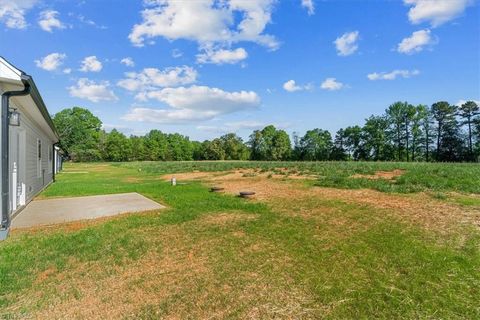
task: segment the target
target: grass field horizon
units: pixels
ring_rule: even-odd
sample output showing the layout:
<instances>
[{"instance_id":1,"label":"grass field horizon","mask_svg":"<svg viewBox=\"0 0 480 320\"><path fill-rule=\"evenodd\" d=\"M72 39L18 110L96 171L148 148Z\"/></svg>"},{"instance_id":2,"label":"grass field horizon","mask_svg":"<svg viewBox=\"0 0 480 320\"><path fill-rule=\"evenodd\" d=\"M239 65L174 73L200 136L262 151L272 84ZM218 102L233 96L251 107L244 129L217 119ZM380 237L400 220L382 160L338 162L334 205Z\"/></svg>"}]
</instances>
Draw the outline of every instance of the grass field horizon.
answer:
<instances>
[{"instance_id":1,"label":"grass field horizon","mask_svg":"<svg viewBox=\"0 0 480 320\"><path fill-rule=\"evenodd\" d=\"M41 194L41 198L136 192L167 206L166 210L25 230L14 230L10 239L0 244L0 318L30 317L37 318L299 318L480 318L478 299L480 292L480 166L471 164L425 163L288 162L236 162L140 162L118 163L67 163L55 182ZM235 196L240 190L254 190L257 194L255 199L247 200ZM208 192L212 185L224 186L225 194ZM179 183L175 188L169 184L170 176L176 176Z\"/></svg>"}]
</instances>

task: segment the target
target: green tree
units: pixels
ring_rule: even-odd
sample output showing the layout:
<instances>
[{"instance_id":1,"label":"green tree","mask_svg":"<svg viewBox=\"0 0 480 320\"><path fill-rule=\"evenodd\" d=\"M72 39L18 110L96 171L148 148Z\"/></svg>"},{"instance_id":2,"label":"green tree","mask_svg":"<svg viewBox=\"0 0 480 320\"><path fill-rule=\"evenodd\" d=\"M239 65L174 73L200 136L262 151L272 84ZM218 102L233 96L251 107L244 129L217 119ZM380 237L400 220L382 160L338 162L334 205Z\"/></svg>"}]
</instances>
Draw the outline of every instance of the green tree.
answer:
<instances>
[{"instance_id":1,"label":"green tree","mask_svg":"<svg viewBox=\"0 0 480 320\"><path fill-rule=\"evenodd\" d=\"M101 160L101 156L98 144L102 123L99 118L95 116L87 109L79 107L75 107L66 109L54 114L53 121L60 137L60 145L61 147L73 161L96 161Z\"/></svg>"},{"instance_id":2,"label":"green tree","mask_svg":"<svg viewBox=\"0 0 480 320\"><path fill-rule=\"evenodd\" d=\"M192 141L191 144L192 144L192 148L193 160L205 160L203 157L203 150L202 143L198 141Z\"/></svg>"},{"instance_id":3,"label":"green tree","mask_svg":"<svg viewBox=\"0 0 480 320\"><path fill-rule=\"evenodd\" d=\"M202 143L202 149L203 157L202 155L203 160L225 160L225 151L223 148L223 141L218 138L217 138L210 141L207 140Z\"/></svg>"},{"instance_id":4,"label":"green tree","mask_svg":"<svg viewBox=\"0 0 480 320\"><path fill-rule=\"evenodd\" d=\"M148 157L147 148L145 144L145 137L132 135L129 139L130 140L131 150L131 154L129 158L134 161L141 161L148 160Z\"/></svg>"},{"instance_id":5,"label":"green tree","mask_svg":"<svg viewBox=\"0 0 480 320\"><path fill-rule=\"evenodd\" d=\"M415 107L415 112L411 120L411 134L412 138L411 155L411 161L415 161L417 157L419 149L419 141L421 141L422 133L423 135L422 128L422 121L425 117L424 113L427 112L427 107L424 105L419 105Z\"/></svg>"},{"instance_id":6,"label":"green tree","mask_svg":"<svg viewBox=\"0 0 480 320\"><path fill-rule=\"evenodd\" d=\"M167 153L167 160L172 161L188 161L193 160L193 148L191 143L188 137L182 135L177 133L167 135L168 146Z\"/></svg>"},{"instance_id":7,"label":"green tree","mask_svg":"<svg viewBox=\"0 0 480 320\"><path fill-rule=\"evenodd\" d=\"M331 155L331 159L334 160L344 161L348 159L347 151L345 147L345 130L341 128L336 133L332 149Z\"/></svg>"},{"instance_id":8,"label":"green tree","mask_svg":"<svg viewBox=\"0 0 480 320\"><path fill-rule=\"evenodd\" d=\"M478 118L474 119L473 124L474 129L473 132L474 136L476 136L476 141L474 149L474 154L476 161L479 161L480 159L480 117L476 117Z\"/></svg>"},{"instance_id":9,"label":"green tree","mask_svg":"<svg viewBox=\"0 0 480 320\"><path fill-rule=\"evenodd\" d=\"M128 161L131 153L131 146L130 141L124 134L120 132L115 129L114 128L111 132L106 135L106 138L104 152L105 152L104 156L104 160L116 162L124 161Z\"/></svg>"},{"instance_id":10,"label":"green tree","mask_svg":"<svg viewBox=\"0 0 480 320\"><path fill-rule=\"evenodd\" d=\"M365 142L365 149L367 150L368 154L372 156L373 160L377 161L382 160L386 160L386 151L388 142L386 132L389 126L388 120L383 116L373 116L373 115L366 119L366 122L362 130L363 132L363 138Z\"/></svg>"},{"instance_id":11,"label":"green tree","mask_svg":"<svg viewBox=\"0 0 480 320\"><path fill-rule=\"evenodd\" d=\"M397 152L397 159L399 162L402 158L402 154L404 134L405 122L408 107L408 103L400 102L395 102L387 108L386 113L388 119L391 124L392 128L393 138L396 144Z\"/></svg>"},{"instance_id":12,"label":"green tree","mask_svg":"<svg viewBox=\"0 0 480 320\"><path fill-rule=\"evenodd\" d=\"M421 129L423 133L423 146L425 154L425 161L430 162L430 146L432 145L434 136L433 133L433 119L431 111L426 105L418 105L417 108L417 116L420 121Z\"/></svg>"},{"instance_id":13,"label":"green tree","mask_svg":"<svg viewBox=\"0 0 480 320\"><path fill-rule=\"evenodd\" d=\"M473 149L473 138L472 129L474 122L476 118L480 113L479 106L473 101L468 101L461 105L458 110L459 111L459 115L463 120L461 125L467 125L468 129L468 159L472 161L474 156Z\"/></svg>"},{"instance_id":14,"label":"green tree","mask_svg":"<svg viewBox=\"0 0 480 320\"><path fill-rule=\"evenodd\" d=\"M251 160L266 160L270 161L279 160L286 160L290 158L291 154L291 143L288 134L283 130L277 130L273 125L269 125L260 131L256 129L251 135L248 144L251 150Z\"/></svg>"},{"instance_id":15,"label":"green tree","mask_svg":"<svg viewBox=\"0 0 480 320\"><path fill-rule=\"evenodd\" d=\"M409 146L410 138L410 127L411 123L415 117L416 113L416 107L412 105L405 102L404 119L405 140L406 157L407 163L409 160L409 154L410 150Z\"/></svg>"},{"instance_id":16,"label":"green tree","mask_svg":"<svg viewBox=\"0 0 480 320\"><path fill-rule=\"evenodd\" d=\"M276 128L272 125L268 125L270 126L267 126L261 130L261 138L262 136L261 145L261 151L262 159L260 160L269 160L267 161L277 160L276 157L273 145L274 143L274 138L276 134Z\"/></svg>"},{"instance_id":17,"label":"green tree","mask_svg":"<svg viewBox=\"0 0 480 320\"><path fill-rule=\"evenodd\" d=\"M167 135L163 133L159 130L152 130L146 134L144 142L147 150L146 155L146 160L158 161L159 160L163 161L167 160L167 155L169 146L168 144Z\"/></svg>"},{"instance_id":18,"label":"green tree","mask_svg":"<svg viewBox=\"0 0 480 320\"><path fill-rule=\"evenodd\" d=\"M436 154L437 160L441 160L441 154L442 144L443 140L450 138L448 137L446 138L444 134L448 132L451 136L453 133L453 128L455 120L456 106L452 105L445 101L441 101L433 104L431 110L433 118L437 121L437 133L436 135L437 139Z\"/></svg>"},{"instance_id":19,"label":"green tree","mask_svg":"<svg viewBox=\"0 0 480 320\"><path fill-rule=\"evenodd\" d=\"M328 160L333 146L332 138L330 132L318 128L311 130L307 131L306 133L300 140L301 159L309 161L316 160L322 161L323 160Z\"/></svg>"},{"instance_id":20,"label":"green tree","mask_svg":"<svg viewBox=\"0 0 480 320\"><path fill-rule=\"evenodd\" d=\"M229 133L219 137L222 142L222 146L225 153L225 160L247 160L249 157L249 151L247 147L244 143L242 139L234 133Z\"/></svg>"},{"instance_id":21,"label":"green tree","mask_svg":"<svg viewBox=\"0 0 480 320\"><path fill-rule=\"evenodd\" d=\"M468 148L465 143L466 137L460 132L460 128L457 121L456 121L445 126L442 141L442 147L439 160L452 162L459 161L463 161L467 160Z\"/></svg>"},{"instance_id":22,"label":"green tree","mask_svg":"<svg viewBox=\"0 0 480 320\"><path fill-rule=\"evenodd\" d=\"M366 158L366 153L363 145L362 134L362 128L358 126L350 126L344 129L344 142L345 148L349 154L350 158L356 161Z\"/></svg>"},{"instance_id":23,"label":"green tree","mask_svg":"<svg viewBox=\"0 0 480 320\"><path fill-rule=\"evenodd\" d=\"M262 143L263 138L260 130L256 130L250 135L249 140L247 143L250 148L250 159L253 160L260 160L264 157L264 153Z\"/></svg>"},{"instance_id":24,"label":"green tree","mask_svg":"<svg viewBox=\"0 0 480 320\"><path fill-rule=\"evenodd\" d=\"M290 158L292 150L291 147L291 143L289 135L283 130L276 130L272 140L272 145L269 153L270 155L269 160L287 160Z\"/></svg>"}]
</instances>

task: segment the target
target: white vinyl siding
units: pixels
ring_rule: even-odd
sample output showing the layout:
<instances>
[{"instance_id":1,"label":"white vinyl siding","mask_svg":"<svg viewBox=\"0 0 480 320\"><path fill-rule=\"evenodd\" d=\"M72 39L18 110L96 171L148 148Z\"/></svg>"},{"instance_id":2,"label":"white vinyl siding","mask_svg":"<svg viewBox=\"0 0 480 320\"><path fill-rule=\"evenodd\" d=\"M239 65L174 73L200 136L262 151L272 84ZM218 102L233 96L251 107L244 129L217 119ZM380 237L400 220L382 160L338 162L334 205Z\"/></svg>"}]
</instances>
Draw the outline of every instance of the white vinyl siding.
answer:
<instances>
[{"instance_id":1,"label":"white vinyl siding","mask_svg":"<svg viewBox=\"0 0 480 320\"><path fill-rule=\"evenodd\" d=\"M52 146L54 142L49 138L45 132L19 108L21 115L20 121L21 127L25 132L25 168L22 168L25 179L26 191L26 197L27 203L53 180L53 173L47 169L49 164L48 152L49 146ZM41 148L38 147L38 141L41 141ZM40 158L38 153L40 149L41 153Z\"/></svg>"}]
</instances>

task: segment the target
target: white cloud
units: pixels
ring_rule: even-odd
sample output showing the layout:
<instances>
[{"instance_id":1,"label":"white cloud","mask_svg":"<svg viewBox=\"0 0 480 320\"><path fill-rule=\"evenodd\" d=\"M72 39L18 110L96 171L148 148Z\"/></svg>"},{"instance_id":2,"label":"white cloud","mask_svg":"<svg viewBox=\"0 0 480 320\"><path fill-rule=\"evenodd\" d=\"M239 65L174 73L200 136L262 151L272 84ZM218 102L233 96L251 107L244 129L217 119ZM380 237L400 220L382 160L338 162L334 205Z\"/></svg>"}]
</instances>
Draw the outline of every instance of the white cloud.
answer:
<instances>
[{"instance_id":1,"label":"white cloud","mask_svg":"<svg viewBox=\"0 0 480 320\"><path fill-rule=\"evenodd\" d=\"M321 88L323 89L333 91L342 89L342 88L346 86L342 83L336 80L336 78L327 78L323 83L322 81Z\"/></svg>"},{"instance_id":2,"label":"white cloud","mask_svg":"<svg viewBox=\"0 0 480 320\"><path fill-rule=\"evenodd\" d=\"M246 120L242 121L230 122L225 123L225 126L230 130L236 131L244 129L252 129L250 130L260 129L266 126L265 122L261 122L253 120Z\"/></svg>"},{"instance_id":3,"label":"white cloud","mask_svg":"<svg viewBox=\"0 0 480 320\"><path fill-rule=\"evenodd\" d=\"M337 38L334 42L335 45L337 50L337 54L341 56L347 56L352 54L358 49L358 45L357 42L359 38L359 31L354 31L352 32L348 32Z\"/></svg>"},{"instance_id":4,"label":"white cloud","mask_svg":"<svg viewBox=\"0 0 480 320\"><path fill-rule=\"evenodd\" d=\"M26 12L37 4L38 0L0 0L0 22L3 22L7 28L18 29L23 29L27 27L27 23L25 17Z\"/></svg>"},{"instance_id":5,"label":"white cloud","mask_svg":"<svg viewBox=\"0 0 480 320\"><path fill-rule=\"evenodd\" d=\"M80 22L90 26L95 27L103 30L108 28L106 26L97 24L96 22L90 19L89 19L82 15L78 15L77 17Z\"/></svg>"},{"instance_id":6,"label":"white cloud","mask_svg":"<svg viewBox=\"0 0 480 320\"><path fill-rule=\"evenodd\" d=\"M212 114L197 112L188 109L174 110L155 109L149 108L134 108L129 112L121 118L126 121L147 122L153 123L172 124L186 123L190 122L206 120L213 118L215 114Z\"/></svg>"},{"instance_id":7,"label":"white cloud","mask_svg":"<svg viewBox=\"0 0 480 320\"><path fill-rule=\"evenodd\" d=\"M90 80L86 78L80 78L75 86L68 87L69 92L71 96L79 98L86 99L93 102L108 101L114 101L119 100L110 88L110 85L108 81L97 82Z\"/></svg>"},{"instance_id":8,"label":"white cloud","mask_svg":"<svg viewBox=\"0 0 480 320\"><path fill-rule=\"evenodd\" d=\"M231 0L223 1L207 0L185 1L163 0L159 1L146 1L148 7L142 11L143 22L134 26L129 36L130 41L136 46L144 46L145 40L157 37L164 37L170 40L183 39L193 40L201 44L215 43L229 45L236 42L243 41L255 42L273 49L277 48L279 44L273 36L263 33L266 26L270 23L274 0Z\"/></svg>"},{"instance_id":9,"label":"white cloud","mask_svg":"<svg viewBox=\"0 0 480 320\"><path fill-rule=\"evenodd\" d=\"M181 50L177 49L173 49L171 53L173 58L179 58L183 56L183 52Z\"/></svg>"},{"instance_id":10,"label":"white cloud","mask_svg":"<svg viewBox=\"0 0 480 320\"><path fill-rule=\"evenodd\" d=\"M210 49L206 49L205 52L197 55L197 62L201 63L224 64L234 64L246 59L248 55L247 51L243 48L238 48L233 50L223 49L216 50Z\"/></svg>"},{"instance_id":11,"label":"white cloud","mask_svg":"<svg viewBox=\"0 0 480 320\"><path fill-rule=\"evenodd\" d=\"M147 92L146 98L153 99L163 102L174 108L180 109L201 110L207 110L217 112L221 114L233 112L240 108L255 106L259 104L259 98L255 92L251 91L227 92L221 89L204 86L198 86L194 85L190 87L165 88L160 90Z\"/></svg>"},{"instance_id":12,"label":"white cloud","mask_svg":"<svg viewBox=\"0 0 480 320\"><path fill-rule=\"evenodd\" d=\"M420 74L419 70L395 70L391 72L381 72L379 73L375 72L367 75L368 80L394 80L398 77L407 78Z\"/></svg>"},{"instance_id":13,"label":"white cloud","mask_svg":"<svg viewBox=\"0 0 480 320\"><path fill-rule=\"evenodd\" d=\"M264 128L267 124L263 122L256 121L252 120L244 120L246 121L229 122L225 123L220 126L216 126L202 125L196 127L198 130L220 134L233 132L237 132L241 130L255 130Z\"/></svg>"},{"instance_id":14,"label":"white cloud","mask_svg":"<svg viewBox=\"0 0 480 320\"><path fill-rule=\"evenodd\" d=\"M132 58L131 57L127 57L122 59L121 60L120 62L125 65L129 67L134 67L135 65L135 64Z\"/></svg>"},{"instance_id":15,"label":"white cloud","mask_svg":"<svg viewBox=\"0 0 480 320\"><path fill-rule=\"evenodd\" d=\"M431 35L431 31L427 29L413 32L411 36L403 39L398 45L397 50L398 52L408 54L412 54L423 50L425 46L429 46L435 44L436 42Z\"/></svg>"},{"instance_id":16,"label":"white cloud","mask_svg":"<svg viewBox=\"0 0 480 320\"><path fill-rule=\"evenodd\" d=\"M301 90L301 87L296 85L295 81L293 80L289 80L283 84L284 91L285 90L289 92L293 92Z\"/></svg>"},{"instance_id":17,"label":"white cloud","mask_svg":"<svg viewBox=\"0 0 480 320\"><path fill-rule=\"evenodd\" d=\"M70 74L72 71L72 69L70 68L65 68L63 71L64 74Z\"/></svg>"},{"instance_id":18,"label":"white cloud","mask_svg":"<svg viewBox=\"0 0 480 320\"><path fill-rule=\"evenodd\" d=\"M310 90L312 89L312 85L310 84L298 86L294 80L289 80L283 84L283 89L289 92L292 92L304 90Z\"/></svg>"},{"instance_id":19,"label":"white cloud","mask_svg":"<svg viewBox=\"0 0 480 320\"><path fill-rule=\"evenodd\" d=\"M125 73L126 78L117 82L117 85L129 91L145 91L152 90L163 87L169 87L190 84L195 82L197 77L197 71L191 67L185 66L180 67L173 67L162 70L155 68L146 68L139 72L129 72Z\"/></svg>"},{"instance_id":20,"label":"white cloud","mask_svg":"<svg viewBox=\"0 0 480 320\"><path fill-rule=\"evenodd\" d=\"M96 56L87 56L89 57L85 57L81 63L82 64L80 70L80 71L85 72L97 72L101 71L103 67L101 62L98 60Z\"/></svg>"},{"instance_id":21,"label":"white cloud","mask_svg":"<svg viewBox=\"0 0 480 320\"><path fill-rule=\"evenodd\" d=\"M38 23L42 30L49 32L52 32L54 28L60 29L64 29L65 25L58 19L59 12L54 10L45 10L40 13L40 17L39 18Z\"/></svg>"},{"instance_id":22,"label":"white cloud","mask_svg":"<svg viewBox=\"0 0 480 320\"><path fill-rule=\"evenodd\" d=\"M315 11L315 6L313 0L303 0L301 1L302 7L306 8L309 15L313 15Z\"/></svg>"},{"instance_id":23,"label":"white cloud","mask_svg":"<svg viewBox=\"0 0 480 320\"><path fill-rule=\"evenodd\" d=\"M55 70L62 65L66 57L66 54L60 53L52 53L38 60L34 61L37 67L49 71L53 71Z\"/></svg>"},{"instance_id":24,"label":"white cloud","mask_svg":"<svg viewBox=\"0 0 480 320\"><path fill-rule=\"evenodd\" d=\"M125 120L158 123L183 123L204 120L209 120L221 115L228 114L256 107L260 105L260 99L256 93L251 91L228 92L218 88L213 88L205 86L194 86L189 87L167 88L146 93L145 99L155 99L168 105L171 109L134 108L122 118Z\"/></svg>"},{"instance_id":25,"label":"white cloud","mask_svg":"<svg viewBox=\"0 0 480 320\"><path fill-rule=\"evenodd\" d=\"M457 17L463 13L468 5L473 4L474 0L404 0L405 4L411 7L408 13L409 20L414 24L417 24L428 20L434 28Z\"/></svg>"}]
</instances>

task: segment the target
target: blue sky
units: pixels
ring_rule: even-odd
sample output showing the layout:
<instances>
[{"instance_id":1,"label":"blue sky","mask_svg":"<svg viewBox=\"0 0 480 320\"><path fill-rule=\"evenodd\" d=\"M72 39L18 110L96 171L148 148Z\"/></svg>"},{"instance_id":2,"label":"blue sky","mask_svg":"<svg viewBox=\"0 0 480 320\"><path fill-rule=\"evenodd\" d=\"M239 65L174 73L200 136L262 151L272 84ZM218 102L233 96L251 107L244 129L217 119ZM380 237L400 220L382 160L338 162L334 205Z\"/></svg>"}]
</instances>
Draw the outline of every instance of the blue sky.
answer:
<instances>
[{"instance_id":1,"label":"blue sky","mask_svg":"<svg viewBox=\"0 0 480 320\"><path fill-rule=\"evenodd\" d=\"M143 134L153 128L168 132L178 132L199 140L215 137L227 132L235 132L245 138L254 130L269 124L302 134L312 128L328 129L333 133L341 127L362 123L370 114L380 114L390 104L398 100L427 104L440 100L456 103L463 100L480 100L480 11L477 2L468 0L340 1L299 0L285 1L262 0L186 1L150 0L146 1L80 1L0 0L0 54L15 65L33 76L51 113L73 106L85 106L100 117L108 131L114 126L127 134Z\"/></svg>"}]
</instances>

